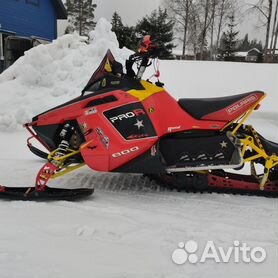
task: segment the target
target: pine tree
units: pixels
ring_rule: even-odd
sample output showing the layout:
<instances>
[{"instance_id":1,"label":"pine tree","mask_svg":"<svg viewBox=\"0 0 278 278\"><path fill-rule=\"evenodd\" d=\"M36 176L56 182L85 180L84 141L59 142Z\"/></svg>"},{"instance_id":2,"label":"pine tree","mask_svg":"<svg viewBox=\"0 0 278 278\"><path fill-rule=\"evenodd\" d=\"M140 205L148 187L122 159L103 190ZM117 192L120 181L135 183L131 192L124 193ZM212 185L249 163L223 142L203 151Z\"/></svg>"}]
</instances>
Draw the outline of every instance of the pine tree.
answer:
<instances>
[{"instance_id":1,"label":"pine tree","mask_svg":"<svg viewBox=\"0 0 278 278\"><path fill-rule=\"evenodd\" d=\"M115 11L112 17L111 23L112 27L112 31L116 34L119 44L120 48L123 48L125 45L125 39L124 26L122 22L120 15L116 12Z\"/></svg>"},{"instance_id":2,"label":"pine tree","mask_svg":"<svg viewBox=\"0 0 278 278\"><path fill-rule=\"evenodd\" d=\"M80 35L88 35L89 32L95 28L96 24L94 20L95 17L94 14L97 5L92 3L92 0L67 0L66 2L66 6L68 13L70 27L67 28L68 31L71 30L77 31Z\"/></svg>"},{"instance_id":3,"label":"pine tree","mask_svg":"<svg viewBox=\"0 0 278 278\"><path fill-rule=\"evenodd\" d=\"M257 41L257 39L252 39L254 40L251 40L250 44L249 42L250 49L255 48L256 48L261 51L263 51L263 45L262 41Z\"/></svg>"},{"instance_id":4,"label":"pine tree","mask_svg":"<svg viewBox=\"0 0 278 278\"><path fill-rule=\"evenodd\" d=\"M250 50L250 44L248 34L246 34L240 45L239 50L242 51L246 51Z\"/></svg>"},{"instance_id":5,"label":"pine tree","mask_svg":"<svg viewBox=\"0 0 278 278\"><path fill-rule=\"evenodd\" d=\"M117 12L114 12L112 16L111 25L112 23L112 31L115 32L122 29L123 27L123 25L121 17Z\"/></svg>"},{"instance_id":6,"label":"pine tree","mask_svg":"<svg viewBox=\"0 0 278 278\"><path fill-rule=\"evenodd\" d=\"M257 41L257 39L254 39L250 41L249 42L248 35L247 33L244 38L239 47L239 51L248 51L254 48L256 48L261 51L263 51L263 46L262 41Z\"/></svg>"},{"instance_id":7,"label":"pine tree","mask_svg":"<svg viewBox=\"0 0 278 278\"><path fill-rule=\"evenodd\" d=\"M160 57L163 58L172 58L172 49L175 47L173 43L174 35L173 29L174 27L174 21L170 20L166 9L162 10L160 7L158 10L154 10L149 16L145 16L142 20L139 21L136 27L136 31L140 36L151 35L152 38L162 49Z\"/></svg>"},{"instance_id":8,"label":"pine tree","mask_svg":"<svg viewBox=\"0 0 278 278\"><path fill-rule=\"evenodd\" d=\"M124 26L124 25L120 16L117 12L114 12L111 22L112 27L112 31L115 32L116 35L119 43L120 48L126 47L132 50L136 50L137 43L137 39L135 33L135 29L134 27Z\"/></svg>"},{"instance_id":9,"label":"pine tree","mask_svg":"<svg viewBox=\"0 0 278 278\"><path fill-rule=\"evenodd\" d=\"M235 31L235 28L237 24L235 22L235 17L233 13L229 18L229 23L227 24L228 28L228 31L223 33L223 45L224 49L221 51L223 51L224 59L227 61L233 61L233 54L236 50L236 45L238 41L237 37L239 33L238 31Z\"/></svg>"},{"instance_id":10,"label":"pine tree","mask_svg":"<svg viewBox=\"0 0 278 278\"><path fill-rule=\"evenodd\" d=\"M137 51L138 49L138 39L136 35L136 32L135 27L131 26L124 26L123 31L125 40L123 45L130 49L134 51Z\"/></svg>"}]
</instances>

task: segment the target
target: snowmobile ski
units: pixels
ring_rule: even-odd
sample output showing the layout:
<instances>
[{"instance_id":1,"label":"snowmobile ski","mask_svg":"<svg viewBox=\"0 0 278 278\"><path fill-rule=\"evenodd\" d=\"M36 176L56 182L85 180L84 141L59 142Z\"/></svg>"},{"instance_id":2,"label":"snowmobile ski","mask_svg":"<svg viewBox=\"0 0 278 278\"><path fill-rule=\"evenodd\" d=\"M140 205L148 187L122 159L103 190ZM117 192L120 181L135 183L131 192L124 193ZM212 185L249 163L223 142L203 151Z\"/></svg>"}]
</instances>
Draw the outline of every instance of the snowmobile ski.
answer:
<instances>
[{"instance_id":1,"label":"snowmobile ski","mask_svg":"<svg viewBox=\"0 0 278 278\"><path fill-rule=\"evenodd\" d=\"M85 188L83 189L65 189L45 187L44 190L39 191L34 187L10 187L0 186L0 199L13 200L37 201L56 200L76 200L88 197L94 193L94 189Z\"/></svg>"}]
</instances>

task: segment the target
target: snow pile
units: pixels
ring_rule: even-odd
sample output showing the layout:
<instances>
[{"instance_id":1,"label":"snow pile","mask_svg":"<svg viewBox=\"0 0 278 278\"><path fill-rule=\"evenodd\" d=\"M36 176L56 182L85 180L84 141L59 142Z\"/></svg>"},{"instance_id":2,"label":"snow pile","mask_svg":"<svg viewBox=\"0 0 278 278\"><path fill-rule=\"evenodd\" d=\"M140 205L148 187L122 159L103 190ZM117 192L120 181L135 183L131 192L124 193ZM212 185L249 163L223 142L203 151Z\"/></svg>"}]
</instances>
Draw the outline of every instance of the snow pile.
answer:
<instances>
[{"instance_id":1,"label":"snow pile","mask_svg":"<svg viewBox=\"0 0 278 278\"><path fill-rule=\"evenodd\" d=\"M90 33L90 42L86 44L86 38L76 34L66 35L56 40L52 43L48 45L41 45L26 52L15 64L0 75L0 92L1 96L0 111L0 130L13 130L19 128L21 124L27 122L35 115L64 102L78 96L101 61L108 49L111 49L117 60L123 61L132 53L126 49L119 49L119 44L115 35L111 30L111 24L103 18L99 20L95 30Z\"/></svg>"},{"instance_id":2,"label":"snow pile","mask_svg":"<svg viewBox=\"0 0 278 278\"><path fill-rule=\"evenodd\" d=\"M22 123L29 121L32 117L48 109L63 103L78 96L109 48L119 62L123 62L132 52L127 49L120 49L116 36L111 30L111 25L107 20L102 18L98 23L96 29L90 33L90 42L86 44L86 38L81 37L76 34L63 36L49 45L42 45L30 50L11 67L0 76L0 131L18 129ZM224 96L259 90L265 91L269 94L262 107L263 115L259 113L254 114L272 121L278 122L278 116L276 104L278 100L278 65L263 64L187 61L161 61L161 81L165 82L167 90L176 98L208 97ZM154 73L151 66L145 75L146 79Z\"/></svg>"}]
</instances>

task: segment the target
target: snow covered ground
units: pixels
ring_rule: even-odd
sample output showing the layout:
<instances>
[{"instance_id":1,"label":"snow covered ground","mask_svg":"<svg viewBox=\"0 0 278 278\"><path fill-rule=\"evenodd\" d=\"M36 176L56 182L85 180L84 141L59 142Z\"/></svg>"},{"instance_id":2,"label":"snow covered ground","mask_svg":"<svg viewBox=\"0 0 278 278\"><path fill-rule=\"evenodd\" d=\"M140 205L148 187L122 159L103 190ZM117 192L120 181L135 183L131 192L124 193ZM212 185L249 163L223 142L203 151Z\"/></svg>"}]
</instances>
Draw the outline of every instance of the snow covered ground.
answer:
<instances>
[{"instance_id":1,"label":"snow covered ground","mask_svg":"<svg viewBox=\"0 0 278 278\"><path fill-rule=\"evenodd\" d=\"M277 199L210 194L191 194L163 191L135 175L105 174L94 173L86 167L77 172L51 183L55 187L95 186L96 192L91 198L78 202L15 202L0 201L0 278L49 278L93 277L108 278L137 277L172 278L235 278L278 278L278 210ZM77 96L102 58L108 47L112 48L117 58L122 61L131 52L118 49L117 42L107 23L102 19L94 35L94 41L88 46L77 37L65 37L52 45L31 50L18 62L0 77L0 184L12 186L33 185L36 174L43 162L28 151L25 144L27 134L20 129L20 124L41 111ZM252 121L258 130L272 140L278 141L278 116L276 107L278 99L278 65L267 65L197 62L163 61L161 65L162 80L175 97L208 97L227 95L262 89L270 94L264 102L261 112L255 114ZM202 249L208 240L213 240L216 245L225 248L231 247L236 239L253 247L263 247L267 252L267 259L262 263L217 263L210 261L206 263L175 265L170 257L180 242L186 242L194 239Z\"/></svg>"}]
</instances>

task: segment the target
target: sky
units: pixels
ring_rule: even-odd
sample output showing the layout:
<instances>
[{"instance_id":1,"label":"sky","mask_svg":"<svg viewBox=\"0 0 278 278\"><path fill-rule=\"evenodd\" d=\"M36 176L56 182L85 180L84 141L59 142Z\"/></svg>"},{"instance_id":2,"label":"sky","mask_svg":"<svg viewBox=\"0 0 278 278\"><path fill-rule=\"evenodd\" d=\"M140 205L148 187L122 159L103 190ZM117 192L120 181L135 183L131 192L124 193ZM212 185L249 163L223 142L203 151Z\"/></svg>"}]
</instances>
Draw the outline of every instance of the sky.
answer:
<instances>
[{"instance_id":1,"label":"sky","mask_svg":"<svg viewBox=\"0 0 278 278\"><path fill-rule=\"evenodd\" d=\"M96 12L96 18L102 17L106 17L110 20L114 11L117 11L121 15L124 24L133 25L142 17L147 14L148 14L153 10L159 7L160 3L160 0L139 0L141 1L135 0L97 0L93 1L98 5Z\"/></svg>"},{"instance_id":2,"label":"sky","mask_svg":"<svg viewBox=\"0 0 278 278\"><path fill-rule=\"evenodd\" d=\"M161 0L105 0L93 0L93 2L97 4L97 8L95 14L96 20L102 17L104 17L110 21L111 21L112 14L116 11L119 13L122 18L123 23L129 25L136 25L137 21L147 14L151 14L151 11L159 7L163 1ZM240 36L242 39L247 32L250 39L256 38L260 40L264 40L263 31L262 29L258 29L254 26L259 25L254 16L248 16L244 14L239 25L240 32ZM258 0L239 0L240 5L243 5L245 3L253 3ZM65 25L64 23L60 24L59 33L63 32L63 29Z\"/></svg>"},{"instance_id":3,"label":"sky","mask_svg":"<svg viewBox=\"0 0 278 278\"><path fill-rule=\"evenodd\" d=\"M141 1L135 0L93 0L93 3L97 3L97 8L95 14L97 20L102 17L104 17L111 22L112 14L116 11L121 15L123 23L129 25L135 25L139 19L148 14L153 10L159 7L160 3L160 0L139 0ZM60 20L59 33L63 33L65 22Z\"/></svg>"}]
</instances>

